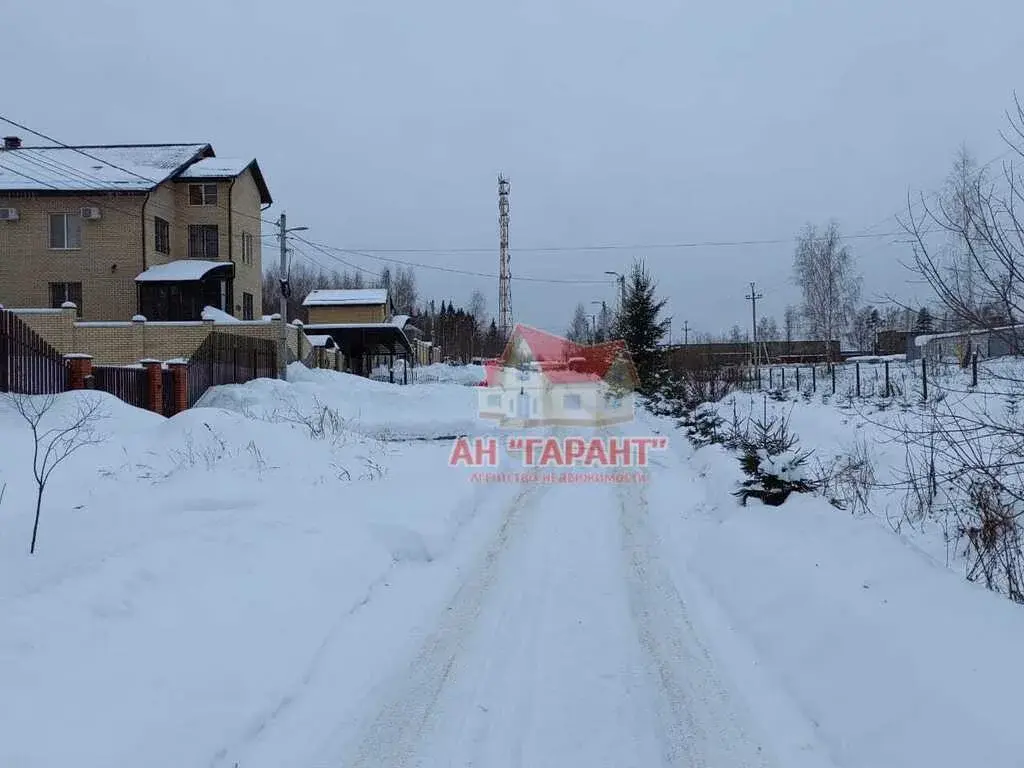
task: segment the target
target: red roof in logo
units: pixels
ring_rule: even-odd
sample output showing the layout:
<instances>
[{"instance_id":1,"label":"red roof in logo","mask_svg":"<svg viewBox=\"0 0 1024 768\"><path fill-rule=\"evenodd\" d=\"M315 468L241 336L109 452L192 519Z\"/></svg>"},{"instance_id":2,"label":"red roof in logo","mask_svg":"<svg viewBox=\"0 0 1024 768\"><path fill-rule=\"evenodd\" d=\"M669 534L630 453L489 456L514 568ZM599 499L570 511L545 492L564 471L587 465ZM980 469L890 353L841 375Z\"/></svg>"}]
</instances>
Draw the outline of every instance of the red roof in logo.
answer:
<instances>
[{"instance_id":1,"label":"red roof in logo","mask_svg":"<svg viewBox=\"0 0 1024 768\"><path fill-rule=\"evenodd\" d=\"M594 345L582 345L563 337L529 326L520 324L515 327L500 359L486 361L487 385L496 386L500 384L500 372L505 367L516 367L524 361L519 358L521 345L528 349L529 361L552 383L563 384L589 382L605 379L615 362L621 359L627 363L631 378L635 381L635 375L625 342L621 340L612 341Z\"/></svg>"}]
</instances>

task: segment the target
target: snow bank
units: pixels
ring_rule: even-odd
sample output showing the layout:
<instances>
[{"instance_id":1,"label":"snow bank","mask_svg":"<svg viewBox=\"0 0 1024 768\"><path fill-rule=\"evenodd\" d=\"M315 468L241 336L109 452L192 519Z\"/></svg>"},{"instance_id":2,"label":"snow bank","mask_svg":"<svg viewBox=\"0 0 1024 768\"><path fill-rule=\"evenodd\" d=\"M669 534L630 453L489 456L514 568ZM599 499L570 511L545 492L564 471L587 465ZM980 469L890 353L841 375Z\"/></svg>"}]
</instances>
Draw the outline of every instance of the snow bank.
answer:
<instances>
[{"instance_id":1,"label":"snow bank","mask_svg":"<svg viewBox=\"0 0 1024 768\"><path fill-rule=\"evenodd\" d=\"M453 366L442 363L435 363L415 368L415 383L436 383L440 382L461 384L468 386L475 386L486 379L486 372L483 366L477 365Z\"/></svg>"},{"instance_id":2,"label":"snow bank","mask_svg":"<svg viewBox=\"0 0 1024 768\"><path fill-rule=\"evenodd\" d=\"M476 390L466 387L437 383L414 386L397 385L324 369L308 369L299 364L292 364L288 370L288 383L273 379L260 379L243 384L216 387L208 391L198 403L199 407L224 409L263 420L278 421L301 421L322 413L325 407L342 419L344 430L366 436L391 440L432 439L489 433L496 428L477 417L478 403Z\"/></svg>"},{"instance_id":3,"label":"snow bank","mask_svg":"<svg viewBox=\"0 0 1024 768\"><path fill-rule=\"evenodd\" d=\"M769 735L805 756L800 764L892 768L914 765L949 768L967 765L1016 766L1024 744L1015 702L1024 683L1024 657L1019 652L1019 639L1024 633L1024 611L1006 600L966 581L873 516L853 516L812 495L795 495L781 507L740 506L730 492L743 477L736 457L715 445L694 452L669 419L642 417L658 429L673 434L676 456L670 456L664 482L656 476L648 490L651 510L679 510L678 514L653 514L664 545L675 554L672 565L679 590L705 628L718 634L715 652L729 659L738 685L763 721L810 722L815 728L797 739L788 725ZM803 447L813 447L814 437L802 440Z\"/></svg>"},{"instance_id":4,"label":"snow bank","mask_svg":"<svg viewBox=\"0 0 1024 768\"><path fill-rule=\"evenodd\" d=\"M303 423L263 421L225 409L195 408L166 420L101 393L83 392L58 396L49 424L54 426L82 400L98 399L104 408L103 443L80 450L54 473L44 499L37 555L27 555L34 506L30 432L8 403L0 397L0 486L7 485L0 511L0 766L104 768L122 766L224 765L308 688L309 679L332 659L325 650L332 642L343 659L359 658L368 685L381 678L397 645L408 640L387 630L429 608L446 593L435 582L457 576L457 562L447 563L456 536L487 510L480 486L452 482L447 443L382 443L348 431L315 439ZM327 378L339 402L380 388ZM314 371L308 381L282 385L297 390L299 403L325 390ZM392 583L404 583L408 571L409 599L384 600ZM337 713L337 678L329 676L325 684ZM384 606L356 620L368 604ZM358 684L351 673L345 680L346 692ZM266 381L249 387L258 396ZM348 635L348 619L359 631Z\"/></svg>"}]
</instances>

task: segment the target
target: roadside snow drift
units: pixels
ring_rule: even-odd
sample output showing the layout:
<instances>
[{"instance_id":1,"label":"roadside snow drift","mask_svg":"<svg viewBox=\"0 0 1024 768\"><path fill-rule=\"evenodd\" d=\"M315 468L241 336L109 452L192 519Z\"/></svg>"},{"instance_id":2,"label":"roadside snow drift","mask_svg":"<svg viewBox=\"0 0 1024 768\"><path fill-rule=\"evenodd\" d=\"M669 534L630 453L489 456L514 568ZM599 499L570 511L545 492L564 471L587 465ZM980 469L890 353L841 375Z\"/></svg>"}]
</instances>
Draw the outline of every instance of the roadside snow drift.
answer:
<instances>
[{"instance_id":1,"label":"roadside snow drift","mask_svg":"<svg viewBox=\"0 0 1024 768\"><path fill-rule=\"evenodd\" d=\"M355 375L320 369L308 369L300 364L292 364L288 370L289 380L260 379L240 385L231 385L213 388L199 402L201 407L225 409L260 420L287 421L324 413L324 409L341 420L344 430L375 438L395 440L449 438L454 436L485 434L493 431L494 427L478 418L477 392L474 388L441 384L405 386L376 381Z\"/></svg>"}]
</instances>

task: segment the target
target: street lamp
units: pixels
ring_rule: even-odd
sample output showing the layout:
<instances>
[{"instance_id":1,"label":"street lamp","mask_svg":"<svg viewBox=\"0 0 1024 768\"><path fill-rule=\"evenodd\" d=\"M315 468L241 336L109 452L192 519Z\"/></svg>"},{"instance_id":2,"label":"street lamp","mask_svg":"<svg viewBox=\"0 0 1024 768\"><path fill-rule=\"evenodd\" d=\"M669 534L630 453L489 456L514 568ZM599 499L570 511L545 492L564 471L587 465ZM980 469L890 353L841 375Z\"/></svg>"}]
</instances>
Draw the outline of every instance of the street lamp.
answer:
<instances>
[{"instance_id":1,"label":"street lamp","mask_svg":"<svg viewBox=\"0 0 1024 768\"><path fill-rule=\"evenodd\" d=\"M619 314L621 315L624 309L625 293L625 276L621 273L614 271L605 271L605 275L616 276L619 287Z\"/></svg>"}]
</instances>

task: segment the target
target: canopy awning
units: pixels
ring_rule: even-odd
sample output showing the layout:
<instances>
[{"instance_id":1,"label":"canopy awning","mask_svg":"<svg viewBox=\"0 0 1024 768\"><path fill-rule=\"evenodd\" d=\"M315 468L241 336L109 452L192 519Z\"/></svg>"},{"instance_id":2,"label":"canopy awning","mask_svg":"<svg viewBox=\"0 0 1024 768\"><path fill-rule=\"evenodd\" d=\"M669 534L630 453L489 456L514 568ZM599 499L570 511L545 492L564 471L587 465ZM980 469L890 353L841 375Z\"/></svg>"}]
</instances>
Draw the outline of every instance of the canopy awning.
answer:
<instances>
[{"instance_id":1,"label":"canopy awning","mask_svg":"<svg viewBox=\"0 0 1024 768\"><path fill-rule=\"evenodd\" d=\"M234 263L229 261L213 261L193 259L185 259L151 267L138 275L135 279L136 282L192 282L202 280L208 277L217 277L234 278Z\"/></svg>"},{"instance_id":2,"label":"canopy awning","mask_svg":"<svg viewBox=\"0 0 1024 768\"><path fill-rule=\"evenodd\" d=\"M402 329L390 323L366 323L364 324L308 324L302 327L306 334L330 335L346 357L355 357L365 355L390 354L412 354L411 344Z\"/></svg>"}]
</instances>

